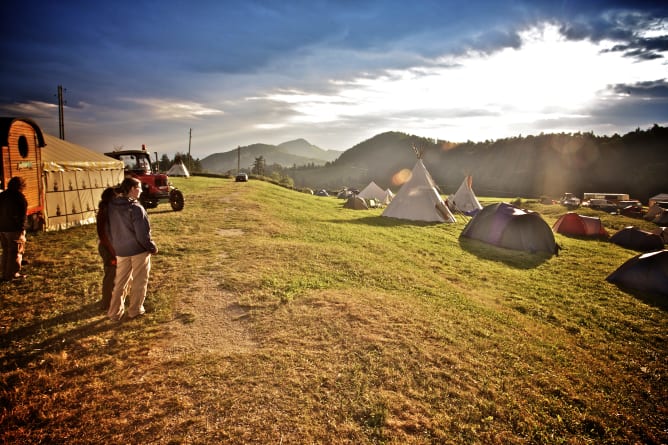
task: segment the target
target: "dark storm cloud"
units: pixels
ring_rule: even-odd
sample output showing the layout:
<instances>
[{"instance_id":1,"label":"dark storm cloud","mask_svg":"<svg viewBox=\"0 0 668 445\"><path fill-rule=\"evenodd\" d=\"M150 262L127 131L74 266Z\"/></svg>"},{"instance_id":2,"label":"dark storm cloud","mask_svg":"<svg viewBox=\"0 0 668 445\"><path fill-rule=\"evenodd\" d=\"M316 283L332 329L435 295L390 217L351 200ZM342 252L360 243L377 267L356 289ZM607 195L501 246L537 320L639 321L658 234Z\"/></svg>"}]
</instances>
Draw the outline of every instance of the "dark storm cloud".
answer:
<instances>
[{"instance_id":1,"label":"dark storm cloud","mask_svg":"<svg viewBox=\"0 0 668 445\"><path fill-rule=\"evenodd\" d=\"M589 17L581 17L569 23L564 23L561 27L562 34L572 40L581 40L588 39L595 42L599 42L603 40L610 40L614 42L620 42L607 51L612 52L619 52L628 57L646 60L650 60L663 57L668 48L668 35L665 30L665 24L667 8L659 7L640 12L627 10L618 10L607 13ZM648 30L654 30L662 35L646 37L639 34Z\"/></svg>"},{"instance_id":2,"label":"dark storm cloud","mask_svg":"<svg viewBox=\"0 0 668 445\"><path fill-rule=\"evenodd\" d=\"M611 86L610 89L617 94L625 94L634 98L651 99L668 99L668 83L665 78L660 80L640 82L632 84L619 84ZM668 109L666 109L666 114L668 114Z\"/></svg>"}]
</instances>

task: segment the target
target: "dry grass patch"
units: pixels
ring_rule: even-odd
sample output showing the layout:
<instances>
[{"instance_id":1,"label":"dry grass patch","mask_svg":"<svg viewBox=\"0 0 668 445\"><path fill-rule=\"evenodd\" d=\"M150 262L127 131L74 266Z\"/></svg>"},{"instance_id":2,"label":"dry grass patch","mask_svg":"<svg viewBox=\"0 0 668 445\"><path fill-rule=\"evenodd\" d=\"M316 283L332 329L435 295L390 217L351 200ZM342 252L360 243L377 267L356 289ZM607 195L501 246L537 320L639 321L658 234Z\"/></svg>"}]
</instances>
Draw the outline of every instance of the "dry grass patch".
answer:
<instances>
[{"instance_id":1,"label":"dry grass patch","mask_svg":"<svg viewBox=\"0 0 668 445\"><path fill-rule=\"evenodd\" d=\"M7 443L258 443L397 444L667 443L668 439L667 336L666 304L649 295L626 293L604 282L605 275L633 253L607 243L556 236L564 248L559 257L537 257L458 239L465 222L451 225L413 224L380 217L380 209L362 212L343 209L341 200L305 195L261 182L236 183L228 179L196 178L177 180L186 197L186 209L176 213L159 207L149 212L160 254L155 256L145 318L120 324L108 322L97 307L102 273L92 226L30 237L28 281L0 285L1 364L0 395L0 441ZM564 209L529 203L552 223ZM633 220L605 216L607 222L622 227Z\"/></svg>"}]
</instances>

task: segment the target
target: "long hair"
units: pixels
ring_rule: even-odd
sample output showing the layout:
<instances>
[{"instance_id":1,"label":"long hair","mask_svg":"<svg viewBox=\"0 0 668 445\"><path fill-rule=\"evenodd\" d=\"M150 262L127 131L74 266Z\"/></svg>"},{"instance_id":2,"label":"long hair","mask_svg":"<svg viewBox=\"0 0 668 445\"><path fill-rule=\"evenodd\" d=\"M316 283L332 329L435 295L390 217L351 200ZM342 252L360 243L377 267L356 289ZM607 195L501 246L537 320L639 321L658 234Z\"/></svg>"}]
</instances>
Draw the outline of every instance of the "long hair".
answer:
<instances>
[{"instance_id":1,"label":"long hair","mask_svg":"<svg viewBox=\"0 0 668 445\"><path fill-rule=\"evenodd\" d=\"M126 177L123 181L119 187L119 189L120 193L127 196L132 189L133 188L138 186L141 187L141 181L135 178L131 177Z\"/></svg>"},{"instance_id":2,"label":"long hair","mask_svg":"<svg viewBox=\"0 0 668 445\"><path fill-rule=\"evenodd\" d=\"M98 203L98 208L100 208L107 207L111 200L116 197L117 194L115 189L112 187L108 187L102 192L99 204Z\"/></svg>"}]
</instances>

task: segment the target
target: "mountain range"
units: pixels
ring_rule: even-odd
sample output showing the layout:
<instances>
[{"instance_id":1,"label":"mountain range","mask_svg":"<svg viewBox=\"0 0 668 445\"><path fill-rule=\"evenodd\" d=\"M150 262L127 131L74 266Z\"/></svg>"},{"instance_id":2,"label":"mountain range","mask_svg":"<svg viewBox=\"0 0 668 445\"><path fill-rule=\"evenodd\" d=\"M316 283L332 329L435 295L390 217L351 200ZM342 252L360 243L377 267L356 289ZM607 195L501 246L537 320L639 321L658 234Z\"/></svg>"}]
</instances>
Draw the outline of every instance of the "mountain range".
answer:
<instances>
[{"instance_id":1,"label":"mountain range","mask_svg":"<svg viewBox=\"0 0 668 445\"><path fill-rule=\"evenodd\" d=\"M279 145L274 145L258 143L221 153L212 154L201 160L202 169L209 172L220 173L236 172L238 168L249 171L258 157L262 156L267 166L275 164L287 167L308 165L313 166L320 166L335 160L341 155L340 151L322 149L302 139L297 139L292 141L285 142Z\"/></svg>"},{"instance_id":2,"label":"mountain range","mask_svg":"<svg viewBox=\"0 0 668 445\"><path fill-rule=\"evenodd\" d=\"M425 165L443 194L454 193L466 175L473 175L473 189L479 196L513 197L558 197L567 191L582 196L584 192L625 193L646 203L649 197L668 192L668 128L655 125L647 130L637 130L624 135L598 136L591 133L566 133L519 136L492 141L457 143L430 139L398 132L388 132L377 135L343 152L322 150L301 139L276 146L258 144L240 148L242 168L249 168L257 156L265 156L267 166L274 162L283 165L285 174L293 179L295 188L339 190L344 187L361 189L373 180L381 187L397 191L401 184L396 178L399 171L412 169L416 161L414 147L418 148ZM213 155L202 160L203 170L225 174L232 162L236 172L236 151ZM225 168L216 168L212 160L220 156L228 160ZM280 156L284 156L289 162L279 162ZM294 150L302 150L297 155Z\"/></svg>"}]
</instances>

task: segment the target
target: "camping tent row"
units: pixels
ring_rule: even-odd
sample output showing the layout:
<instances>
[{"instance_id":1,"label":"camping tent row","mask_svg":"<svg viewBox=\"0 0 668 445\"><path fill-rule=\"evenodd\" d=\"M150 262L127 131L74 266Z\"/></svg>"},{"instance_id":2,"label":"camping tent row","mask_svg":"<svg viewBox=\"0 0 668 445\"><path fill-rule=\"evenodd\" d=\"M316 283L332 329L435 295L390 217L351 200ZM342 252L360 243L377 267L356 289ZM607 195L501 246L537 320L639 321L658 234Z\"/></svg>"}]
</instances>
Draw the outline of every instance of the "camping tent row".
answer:
<instances>
[{"instance_id":1,"label":"camping tent row","mask_svg":"<svg viewBox=\"0 0 668 445\"><path fill-rule=\"evenodd\" d=\"M394 195L390 189L384 190L377 185L373 180L361 192L357 193L346 190L338 195L345 197L346 201L343 207L345 208L357 210L367 210L371 207L377 207L380 205L388 205L394 197Z\"/></svg>"},{"instance_id":2,"label":"camping tent row","mask_svg":"<svg viewBox=\"0 0 668 445\"><path fill-rule=\"evenodd\" d=\"M96 211L102 191L107 187L118 185L124 178L124 167L123 162L44 133L33 120L22 118L0 118L0 133L3 139L2 150L0 188L4 189L12 176L21 176L26 182L25 196L28 203L28 212L32 225L36 230L43 222L45 230L56 230L95 222Z\"/></svg>"},{"instance_id":3,"label":"camping tent row","mask_svg":"<svg viewBox=\"0 0 668 445\"><path fill-rule=\"evenodd\" d=\"M553 226L552 230L556 233L573 236L592 237L603 239L609 239L613 243L629 249L646 252L663 249L665 241L664 236L664 230L660 228L652 232L645 231L635 227L627 227L619 231L610 237L607 231L603 226L600 218L581 215L574 212L568 212L560 217Z\"/></svg>"}]
</instances>

